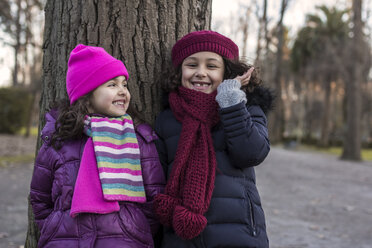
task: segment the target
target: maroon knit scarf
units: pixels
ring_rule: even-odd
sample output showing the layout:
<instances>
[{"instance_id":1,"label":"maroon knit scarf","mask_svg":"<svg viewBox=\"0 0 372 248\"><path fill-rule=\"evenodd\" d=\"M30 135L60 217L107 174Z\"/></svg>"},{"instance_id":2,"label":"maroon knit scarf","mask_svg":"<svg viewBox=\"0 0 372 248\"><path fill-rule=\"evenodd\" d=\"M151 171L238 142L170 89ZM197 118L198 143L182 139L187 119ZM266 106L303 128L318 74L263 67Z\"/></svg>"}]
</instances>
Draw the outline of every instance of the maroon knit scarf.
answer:
<instances>
[{"instance_id":1,"label":"maroon knit scarf","mask_svg":"<svg viewBox=\"0 0 372 248\"><path fill-rule=\"evenodd\" d=\"M171 173L165 188L165 193L157 195L154 202L155 211L159 217L161 223L168 226L172 226L178 236L184 239L191 239L199 235L205 229L207 221L203 214L208 210L214 186L216 164L216 160L211 133L211 128L218 123L219 119L217 102L215 101L216 93L207 94L179 86L178 91L172 92L169 96L170 105L176 119L182 123L182 129Z\"/></svg>"}]
</instances>

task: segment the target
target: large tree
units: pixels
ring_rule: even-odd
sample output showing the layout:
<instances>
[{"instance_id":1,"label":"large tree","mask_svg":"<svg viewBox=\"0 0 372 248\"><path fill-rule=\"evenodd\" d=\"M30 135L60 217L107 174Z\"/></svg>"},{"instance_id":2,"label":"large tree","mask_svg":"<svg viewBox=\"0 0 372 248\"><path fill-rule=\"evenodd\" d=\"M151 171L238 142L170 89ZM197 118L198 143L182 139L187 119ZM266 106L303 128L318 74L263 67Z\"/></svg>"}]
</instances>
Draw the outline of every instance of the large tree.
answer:
<instances>
[{"instance_id":1,"label":"large tree","mask_svg":"<svg viewBox=\"0 0 372 248\"><path fill-rule=\"evenodd\" d=\"M171 48L175 41L185 34L191 31L210 28L211 18L211 0L156 0L98 0L94 1L78 0L65 1L55 0L48 0L45 9L44 52L43 63L42 94L40 104L40 119L39 130L44 124L44 115L52 102L58 99L66 97L65 79L69 52L79 43L102 46L111 54L124 62L129 72L129 89L131 93L133 106L147 122L153 123L156 115L160 110L161 100L160 101L161 90L158 82L161 74L168 71ZM29 227L25 244L26 248L37 246L38 232L33 220L32 211L29 211ZM36 147L40 148L40 138Z\"/></svg>"}]
</instances>

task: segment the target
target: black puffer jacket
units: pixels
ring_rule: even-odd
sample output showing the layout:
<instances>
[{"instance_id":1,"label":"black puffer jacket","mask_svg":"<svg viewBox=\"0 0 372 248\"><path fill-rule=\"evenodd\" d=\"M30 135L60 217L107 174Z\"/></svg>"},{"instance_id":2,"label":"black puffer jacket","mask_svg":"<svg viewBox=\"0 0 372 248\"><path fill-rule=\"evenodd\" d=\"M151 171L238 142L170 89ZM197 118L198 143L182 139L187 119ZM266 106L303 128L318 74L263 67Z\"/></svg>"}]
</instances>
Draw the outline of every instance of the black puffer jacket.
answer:
<instances>
[{"instance_id":1,"label":"black puffer jacket","mask_svg":"<svg viewBox=\"0 0 372 248\"><path fill-rule=\"evenodd\" d=\"M220 122L212 130L212 136L216 153L217 165L215 187L209 209L206 214L208 225L199 236L191 240L186 241L176 236L172 228L164 228L162 247L166 248L223 247L249 247L264 248L269 247L266 231L264 213L256 186L254 166L260 164L266 157L270 149L267 127L267 121L263 109L267 111L271 108L272 96L266 89L259 88L247 96L248 102L246 106L242 103L220 110ZM158 116L155 129L160 139L156 143L162 165L166 175L170 175L182 126L175 118L171 110L167 109Z\"/></svg>"}]
</instances>

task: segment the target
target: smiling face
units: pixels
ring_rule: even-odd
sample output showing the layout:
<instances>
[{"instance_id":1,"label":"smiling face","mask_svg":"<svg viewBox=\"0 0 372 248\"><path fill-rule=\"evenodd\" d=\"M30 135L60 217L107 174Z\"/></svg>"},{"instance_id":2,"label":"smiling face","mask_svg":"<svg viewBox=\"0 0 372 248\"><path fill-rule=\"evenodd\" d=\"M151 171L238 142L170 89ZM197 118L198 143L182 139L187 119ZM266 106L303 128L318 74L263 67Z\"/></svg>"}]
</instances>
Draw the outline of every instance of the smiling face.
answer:
<instances>
[{"instance_id":1,"label":"smiling face","mask_svg":"<svg viewBox=\"0 0 372 248\"><path fill-rule=\"evenodd\" d=\"M91 108L90 108L89 112L103 115L111 117L116 117L121 116L125 114L128 108L130 100L130 94L127 87L127 82L125 76L119 76L108 81L97 88L93 92L90 99Z\"/></svg>"},{"instance_id":2,"label":"smiling face","mask_svg":"<svg viewBox=\"0 0 372 248\"><path fill-rule=\"evenodd\" d=\"M221 56L215 53L211 52L199 52L193 54L186 58L184 60L182 64L182 85L183 87L203 92L209 94L216 90L219 85L223 80L224 70L224 64L223 60Z\"/></svg>"}]
</instances>

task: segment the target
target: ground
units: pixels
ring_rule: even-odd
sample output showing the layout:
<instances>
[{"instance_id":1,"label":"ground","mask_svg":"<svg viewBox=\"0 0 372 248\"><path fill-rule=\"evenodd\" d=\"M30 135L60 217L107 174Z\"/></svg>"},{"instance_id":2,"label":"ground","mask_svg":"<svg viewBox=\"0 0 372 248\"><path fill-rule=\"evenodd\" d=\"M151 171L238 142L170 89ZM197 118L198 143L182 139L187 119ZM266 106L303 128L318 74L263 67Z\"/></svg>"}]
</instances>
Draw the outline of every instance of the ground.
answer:
<instances>
[{"instance_id":1,"label":"ground","mask_svg":"<svg viewBox=\"0 0 372 248\"><path fill-rule=\"evenodd\" d=\"M27 208L28 202L27 198L29 191L29 187L32 174L33 166L32 162L3 162L3 158L0 162L0 244L0 248L6 248L21 247L24 243L26 235L27 225ZM0 135L0 158L7 156L13 157L19 155L28 158L29 161L35 151L36 141L36 137L26 138L20 136Z\"/></svg>"},{"instance_id":2,"label":"ground","mask_svg":"<svg viewBox=\"0 0 372 248\"><path fill-rule=\"evenodd\" d=\"M267 227L271 248L372 248L372 162L364 162L360 163L340 161L337 157L323 154L272 148L268 158L256 168L257 182L266 216ZM32 163L15 162L0 165L0 248L6 248L23 247L27 228L27 198L32 172ZM37 139L0 135L0 157L6 155L33 154Z\"/></svg>"}]
</instances>

